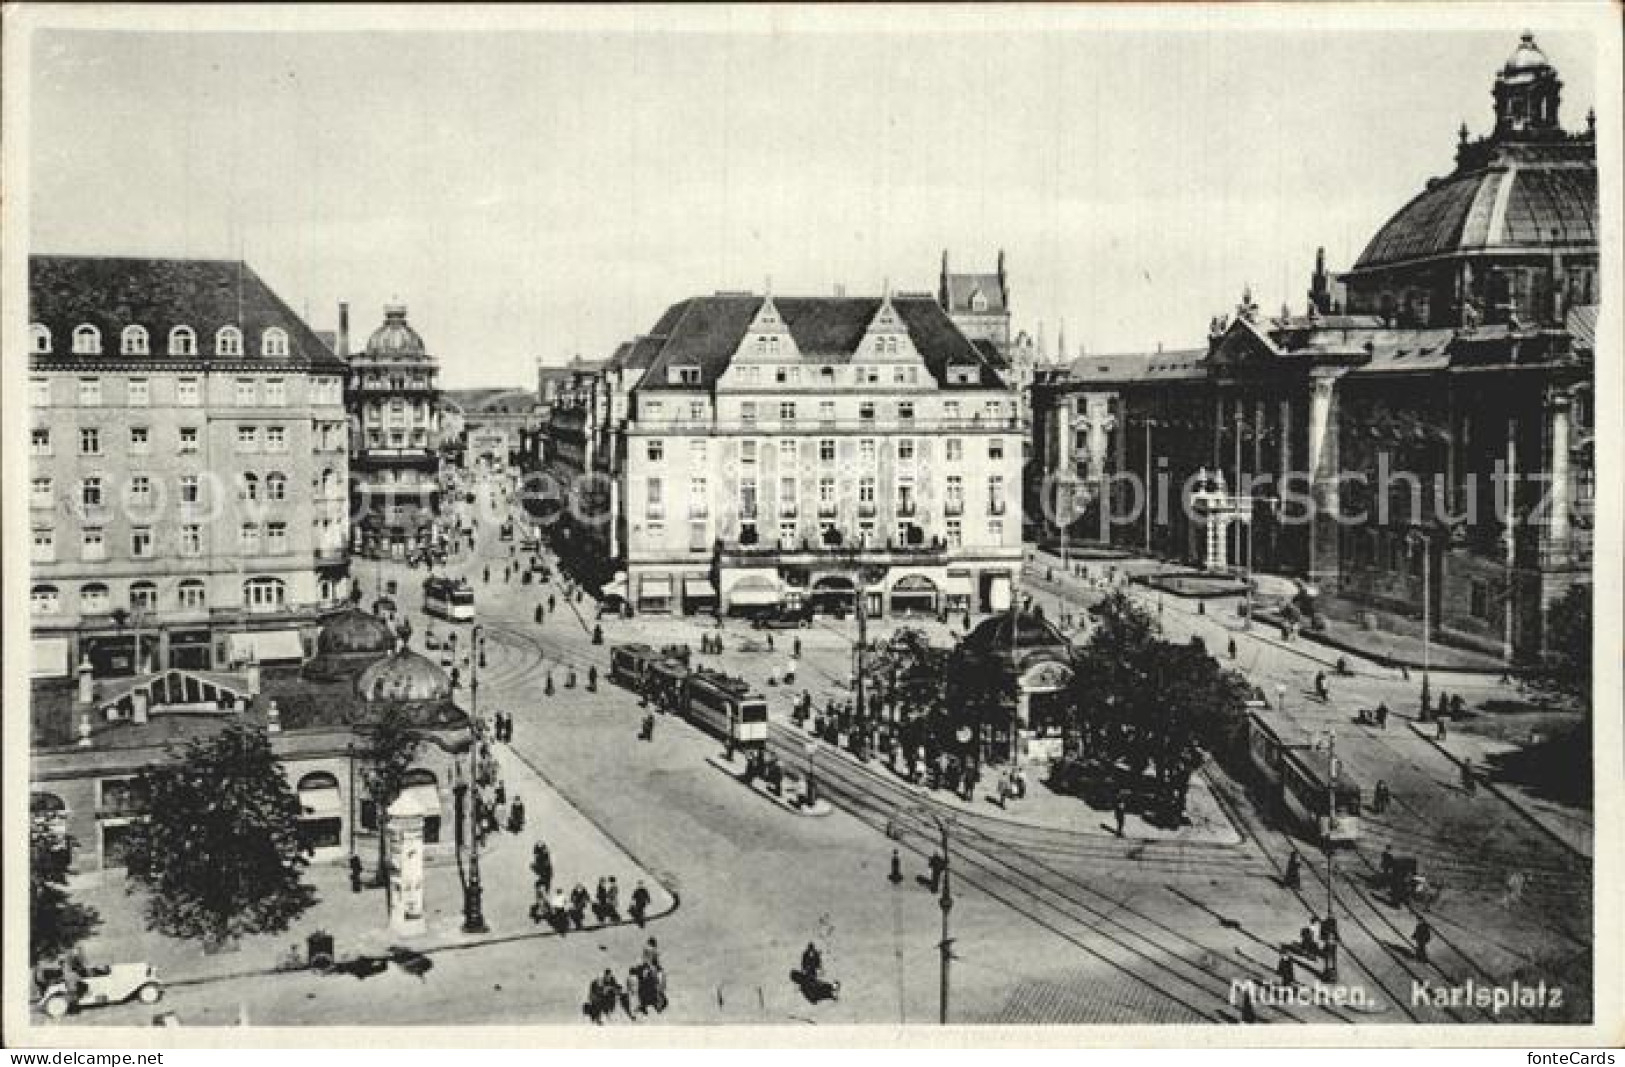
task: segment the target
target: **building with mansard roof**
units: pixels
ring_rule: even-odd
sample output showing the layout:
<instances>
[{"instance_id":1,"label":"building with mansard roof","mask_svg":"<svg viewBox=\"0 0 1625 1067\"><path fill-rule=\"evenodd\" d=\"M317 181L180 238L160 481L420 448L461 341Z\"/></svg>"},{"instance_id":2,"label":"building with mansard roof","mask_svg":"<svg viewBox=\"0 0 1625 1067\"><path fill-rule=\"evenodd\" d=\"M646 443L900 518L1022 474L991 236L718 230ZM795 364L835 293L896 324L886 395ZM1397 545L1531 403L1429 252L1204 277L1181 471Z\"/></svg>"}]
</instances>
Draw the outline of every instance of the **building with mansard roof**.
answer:
<instances>
[{"instance_id":1,"label":"building with mansard roof","mask_svg":"<svg viewBox=\"0 0 1625 1067\"><path fill-rule=\"evenodd\" d=\"M1462 132L1452 173L1432 181L1377 231L1351 270L1335 276L1317 256L1304 313L1269 317L1245 294L1232 317L1213 319L1206 351L1083 359L1039 386L1035 417L1035 471L1050 522L1060 519L1071 537L1104 541L1214 568L1279 572L1318 591L1317 606L1330 618L1417 636L1428 618L1434 636L1506 660L1539 655L1545 646L1546 607L1572 585L1589 581L1594 482L1594 357L1599 243L1594 121L1577 133L1560 125L1561 79L1527 33L1493 81L1494 129L1477 140ZM1131 501L1150 478L1151 515Z\"/></svg>"},{"instance_id":2,"label":"building with mansard roof","mask_svg":"<svg viewBox=\"0 0 1625 1067\"><path fill-rule=\"evenodd\" d=\"M31 621L36 678L67 678L84 662L96 676L143 674L169 668L222 669L246 659L299 661L324 616L342 609L349 592L343 363L247 264L233 261L39 255L30 256L29 416L30 426Z\"/></svg>"},{"instance_id":3,"label":"building with mansard roof","mask_svg":"<svg viewBox=\"0 0 1625 1067\"><path fill-rule=\"evenodd\" d=\"M984 350L928 295L809 298L721 292L681 301L627 355L643 350L649 360L630 396L616 511L627 571L620 593L640 612L747 611L800 598L832 610L851 610L860 594L870 615L1007 606L1021 555L1020 462L1023 427L1016 397Z\"/></svg>"}]
</instances>

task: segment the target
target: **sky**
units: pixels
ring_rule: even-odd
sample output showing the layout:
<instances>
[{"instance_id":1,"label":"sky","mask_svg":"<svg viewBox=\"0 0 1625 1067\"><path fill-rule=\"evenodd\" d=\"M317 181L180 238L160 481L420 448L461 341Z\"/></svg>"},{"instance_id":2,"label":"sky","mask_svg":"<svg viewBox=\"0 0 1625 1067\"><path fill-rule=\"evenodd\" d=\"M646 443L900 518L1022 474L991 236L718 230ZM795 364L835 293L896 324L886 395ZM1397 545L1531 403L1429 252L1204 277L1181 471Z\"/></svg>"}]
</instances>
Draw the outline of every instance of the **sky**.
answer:
<instances>
[{"instance_id":1,"label":"sky","mask_svg":"<svg viewBox=\"0 0 1625 1067\"><path fill-rule=\"evenodd\" d=\"M1279 30L1258 23L1148 31L1079 20L1027 30L990 17L931 21L931 9L895 9L884 33L824 20L816 28L730 29L715 17L685 33L623 17L593 32L528 23L507 33L462 32L453 25L375 32L38 32L32 53L29 159L32 252L244 259L317 329L334 328L339 300L351 303L352 336L364 339L396 298L442 363L446 387L534 386L534 363L604 358L683 297L727 289L807 295L933 290L943 249L955 270L988 271L1005 251L1016 327L1096 353L1201 346L1211 316L1232 310L1246 284L1265 311L1302 307L1317 245L1333 270L1349 267L1380 224L1452 165L1458 125L1489 131L1493 74L1515 48L1525 7L1462 30ZM1564 79L1563 123L1579 129L1596 96L1596 42L1580 30L1546 31L1529 27Z\"/></svg>"}]
</instances>

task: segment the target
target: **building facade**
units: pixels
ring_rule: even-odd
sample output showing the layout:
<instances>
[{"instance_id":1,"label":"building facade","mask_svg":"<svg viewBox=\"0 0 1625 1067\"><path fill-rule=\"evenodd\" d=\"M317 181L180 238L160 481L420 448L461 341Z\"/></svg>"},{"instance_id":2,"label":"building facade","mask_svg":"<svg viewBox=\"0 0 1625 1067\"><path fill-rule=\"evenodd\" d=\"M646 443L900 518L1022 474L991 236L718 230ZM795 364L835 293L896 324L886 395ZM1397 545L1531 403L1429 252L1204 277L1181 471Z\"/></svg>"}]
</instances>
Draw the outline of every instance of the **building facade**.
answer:
<instances>
[{"instance_id":1,"label":"building facade","mask_svg":"<svg viewBox=\"0 0 1625 1067\"><path fill-rule=\"evenodd\" d=\"M1007 605L1021 559L1020 457L1023 428L1016 397L984 354L930 296L804 298L719 294L674 305L651 336L660 339L651 363L631 392L623 484L628 601L640 612L732 611L803 598L841 611L862 595L870 615L910 611L999 610Z\"/></svg>"},{"instance_id":2,"label":"building facade","mask_svg":"<svg viewBox=\"0 0 1625 1067\"><path fill-rule=\"evenodd\" d=\"M353 551L363 556L401 558L433 542L440 501L440 391L438 385L438 364L408 321L406 306L392 303L384 308L384 321L371 335L363 351L347 356L346 402L349 412ZM347 323L341 326L341 338L347 335Z\"/></svg>"},{"instance_id":3,"label":"building facade","mask_svg":"<svg viewBox=\"0 0 1625 1067\"><path fill-rule=\"evenodd\" d=\"M1040 386L1036 434L1050 500L1077 504L1069 532L1215 567L1280 572L1315 586L1324 613L1415 634L1426 616L1439 636L1512 660L1543 651L1545 606L1590 575L1593 495L1593 378L1598 244L1594 130L1566 133L1557 120L1561 80L1527 34L1495 79L1496 123L1488 137L1461 141L1453 174L1431 183L1376 233L1352 270L1334 279L1317 258L1305 314L1266 318L1245 294L1232 317L1213 320L1206 351L1081 360ZM1130 478L1150 483L1153 511L1132 508Z\"/></svg>"},{"instance_id":4,"label":"building facade","mask_svg":"<svg viewBox=\"0 0 1625 1067\"><path fill-rule=\"evenodd\" d=\"M244 659L299 660L323 616L341 608L349 593L343 364L245 263L226 261L137 259L40 255L30 257L30 422L31 615L35 677L70 677L85 662L96 676L140 674L167 668L219 669Z\"/></svg>"}]
</instances>

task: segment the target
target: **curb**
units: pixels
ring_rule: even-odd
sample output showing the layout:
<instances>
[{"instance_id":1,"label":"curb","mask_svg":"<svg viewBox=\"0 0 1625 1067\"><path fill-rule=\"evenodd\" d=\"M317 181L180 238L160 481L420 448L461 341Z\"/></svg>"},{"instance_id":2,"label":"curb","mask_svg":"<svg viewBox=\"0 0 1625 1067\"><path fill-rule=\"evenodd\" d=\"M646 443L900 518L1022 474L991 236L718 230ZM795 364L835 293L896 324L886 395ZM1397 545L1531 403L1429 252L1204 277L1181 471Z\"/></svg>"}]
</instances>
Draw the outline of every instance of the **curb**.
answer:
<instances>
[{"instance_id":1,"label":"curb","mask_svg":"<svg viewBox=\"0 0 1625 1067\"><path fill-rule=\"evenodd\" d=\"M1366 651L1324 633L1304 628L1297 631L1302 638L1349 655L1355 655L1372 663L1395 670L1404 669L1419 671L1425 670L1421 661L1376 652ZM1426 668L1430 674L1451 673L1500 677L1504 674L1517 678L1532 672L1529 668L1517 666L1445 666L1431 664ZM1279 625L1278 620L1271 614L1257 613L1254 619ZM1443 645L1449 649L1456 646ZM1434 642L1440 645L1444 642Z\"/></svg>"},{"instance_id":2,"label":"curb","mask_svg":"<svg viewBox=\"0 0 1625 1067\"><path fill-rule=\"evenodd\" d=\"M1595 858L1578 849L1549 827L1540 819L1527 810L1519 800L1510 795L1503 788L1486 777L1476 776L1480 786L1493 794L1569 853L1590 862ZM1434 737L1429 736L1416 721L1412 720L1407 724L1415 735L1428 744L1460 769L1462 760L1452 753ZM1595 837L1595 827L1593 823L1593 837Z\"/></svg>"},{"instance_id":3,"label":"curb","mask_svg":"<svg viewBox=\"0 0 1625 1067\"><path fill-rule=\"evenodd\" d=\"M804 818L824 817L830 815L834 809L826 799L819 797L809 809L793 803L787 798L775 795L765 788L758 788L754 781L747 784L734 767L720 757L713 755L706 757L706 763L742 786L791 814Z\"/></svg>"}]
</instances>

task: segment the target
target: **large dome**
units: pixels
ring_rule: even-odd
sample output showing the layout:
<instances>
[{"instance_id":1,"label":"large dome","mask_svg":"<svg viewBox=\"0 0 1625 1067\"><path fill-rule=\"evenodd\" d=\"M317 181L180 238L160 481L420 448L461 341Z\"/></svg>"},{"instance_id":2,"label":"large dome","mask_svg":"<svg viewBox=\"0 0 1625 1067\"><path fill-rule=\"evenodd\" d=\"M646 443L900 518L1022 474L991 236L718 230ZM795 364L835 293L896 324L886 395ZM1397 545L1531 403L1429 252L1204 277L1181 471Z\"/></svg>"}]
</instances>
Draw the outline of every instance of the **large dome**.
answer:
<instances>
[{"instance_id":1,"label":"large dome","mask_svg":"<svg viewBox=\"0 0 1625 1067\"><path fill-rule=\"evenodd\" d=\"M1536 44L1532 33L1526 32L1521 35L1520 43L1503 68L1503 73L1510 75L1532 71L1551 67L1548 59Z\"/></svg>"},{"instance_id":2,"label":"large dome","mask_svg":"<svg viewBox=\"0 0 1625 1067\"><path fill-rule=\"evenodd\" d=\"M449 677L441 668L423 656L407 648L398 653L371 665L357 678L356 691L365 703L421 703L449 701L452 691Z\"/></svg>"},{"instance_id":3,"label":"large dome","mask_svg":"<svg viewBox=\"0 0 1625 1067\"><path fill-rule=\"evenodd\" d=\"M385 321L369 338L365 351L369 356L398 358L423 356L426 352L422 337L406 322L406 307L401 304L385 305Z\"/></svg>"},{"instance_id":4,"label":"large dome","mask_svg":"<svg viewBox=\"0 0 1625 1067\"><path fill-rule=\"evenodd\" d=\"M1595 168L1560 160L1476 171L1434 183L1392 217L1373 237L1355 265L1356 271L1423 258L1490 249L1539 249L1555 246L1592 245L1597 243L1598 210Z\"/></svg>"},{"instance_id":5,"label":"large dome","mask_svg":"<svg viewBox=\"0 0 1625 1067\"><path fill-rule=\"evenodd\" d=\"M318 635L316 643L317 653L332 655L363 654L388 654L395 649L395 636L388 623L374 615L353 608L336 616L324 626Z\"/></svg>"}]
</instances>

